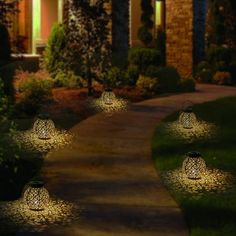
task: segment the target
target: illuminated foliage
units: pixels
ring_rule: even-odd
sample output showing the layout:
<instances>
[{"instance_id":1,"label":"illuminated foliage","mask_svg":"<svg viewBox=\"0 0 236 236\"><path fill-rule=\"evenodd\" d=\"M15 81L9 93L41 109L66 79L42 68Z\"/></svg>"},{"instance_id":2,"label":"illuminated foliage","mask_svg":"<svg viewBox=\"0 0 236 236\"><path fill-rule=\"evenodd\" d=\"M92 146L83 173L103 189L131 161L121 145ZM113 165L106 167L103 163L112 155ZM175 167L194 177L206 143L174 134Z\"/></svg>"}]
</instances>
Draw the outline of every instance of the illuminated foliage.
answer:
<instances>
[{"instance_id":1,"label":"illuminated foliage","mask_svg":"<svg viewBox=\"0 0 236 236\"><path fill-rule=\"evenodd\" d=\"M96 77L101 79L109 66L110 66L110 49L109 30L109 26L110 16L105 8L105 5L110 2L107 0L97 0L95 4L90 4L90 1L84 0L79 1L71 0L67 2L65 7L65 11L67 15L65 22L67 42L65 52L65 56L70 63L71 69L76 70L76 68L79 68L79 74L87 78L88 82L89 94L93 93L92 92L92 78ZM76 65L79 63L78 67Z\"/></svg>"},{"instance_id":2,"label":"illuminated foliage","mask_svg":"<svg viewBox=\"0 0 236 236\"><path fill-rule=\"evenodd\" d=\"M21 0L14 0L8 1L4 0L0 0L0 24L3 24L7 26L7 27L11 27L13 22L12 21L12 15L18 12L17 5L18 7L18 2Z\"/></svg>"}]
</instances>

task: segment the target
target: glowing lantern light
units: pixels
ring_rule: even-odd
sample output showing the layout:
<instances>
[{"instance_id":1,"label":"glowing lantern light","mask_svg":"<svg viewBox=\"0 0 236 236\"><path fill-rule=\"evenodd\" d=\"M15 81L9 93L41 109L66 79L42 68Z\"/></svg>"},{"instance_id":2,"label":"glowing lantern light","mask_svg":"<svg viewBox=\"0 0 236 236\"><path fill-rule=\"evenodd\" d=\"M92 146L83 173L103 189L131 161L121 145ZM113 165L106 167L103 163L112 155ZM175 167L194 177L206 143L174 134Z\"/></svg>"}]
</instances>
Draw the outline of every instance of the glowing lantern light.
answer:
<instances>
[{"instance_id":1,"label":"glowing lantern light","mask_svg":"<svg viewBox=\"0 0 236 236\"><path fill-rule=\"evenodd\" d=\"M188 152L184 161L183 164L182 168L184 173L186 174L189 179L200 179L204 173L206 169L206 165L204 160L199 152Z\"/></svg>"},{"instance_id":2,"label":"glowing lantern light","mask_svg":"<svg viewBox=\"0 0 236 236\"><path fill-rule=\"evenodd\" d=\"M101 99L102 97L102 102L106 105L111 105L113 104L115 99L116 99L116 97L113 91L111 90L113 89L106 89L102 94Z\"/></svg>"},{"instance_id":3,"label":"glowing lantern light","mask_svg":"<svg viewBox=\"0 0 236 236\"><path fill-rule=\"evenodd\" d=\"M45 187L44 188L44 183L41 181L33 181L35 182L31 182L28 187L24 193L24 200L28 206L30 210L39 211L44 210L47 205L49 202L49 194Z\"/></svg>"},{"instance_id":4,"label":"glowing lantern light","mask_svg":"<svg viewBox=\"0 0 236 236\"><path fill-rule=\"evenodd\" d=\"M33 126L33 130L36 135L37 135L39 139L50 139L55 129L55 127L54 122L50 119L49 115L45 114L40 114L36 120Z\"/></svg>"},{"instance_id":5,"label":"glowing lantern light","mask_svg":"<svg viewBox=\"0 0 236 236\"><path fill-rule=\"evenodd\" d=\"M188 129L192 129L197 122L197 119L195 114L194 114L192 106L187 106L189 107L184 108L179 117L179 123L181 124L183 128Z\"/></svg>"}]
</instances>

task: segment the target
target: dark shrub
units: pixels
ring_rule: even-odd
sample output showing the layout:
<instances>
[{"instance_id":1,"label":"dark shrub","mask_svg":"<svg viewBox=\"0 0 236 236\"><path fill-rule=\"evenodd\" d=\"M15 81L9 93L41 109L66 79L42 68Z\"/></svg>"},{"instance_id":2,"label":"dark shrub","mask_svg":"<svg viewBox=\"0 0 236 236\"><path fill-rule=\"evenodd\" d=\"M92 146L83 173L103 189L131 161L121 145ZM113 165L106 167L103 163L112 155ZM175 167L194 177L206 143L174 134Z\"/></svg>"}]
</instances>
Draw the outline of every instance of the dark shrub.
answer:
<instances>
[{"instance_id":1,"label":"dark shrub","mask_svg":"<svg viewBox=\"0 0 236 236\"><path fill-rule=\"evenodd\" d=\"M152 78L158 77L157 76L160 69L160 67L155 66L151 65L149 66L148 66L145 72L145 75Z\"/></svg>"},{"instance_id":2,"label":"dark shrub","mask_svg":"<svg viewBox=\"0 0 236 236\"><path fill-rule=\"evenodd\" d=\"M51 90L54 82L47 72L41 71L36 72L38 73L30 73L27 71L17 71L15 77L15 79L14 83L16 91L19 93L20 97L20 101L17 107L19 108L28 114L32 115L36 114L43 104L46 101L50 98L51 94Z\"/></svg>"},{"instance_id":3,"label":"dark shrub","mask_svg":"<svg viewBox=\"0 0 236 236\"><path fill-rule=\"evenodd\" d=\"M232 62L229 66L229 71L231 75L233 85L234 84L236 84L236 62Z\"/></svg>"},{"instance_id":4,"label":"dark shrub","mask_svg":"<svg viewBox=\"0 0 236 236\"><path fill-rule=\"evenodd\" d=\"M196 78L199 82L208 83L210 83L212 81L213 73L211 69L203 69L203 70L198 73L197 72Z\"/></svg>"},{"instance_id":5,"label":"dark shrub","mask_svg":"<svg viewBox=\"0 0 236 236\"><path fill-rule=\"evenodd\" d=\"M217 71L214 75L212 79L212 82L217 84L220 85L230 85L232 84L231 75L229 72L221 71Z\"/></svg>"},{"instance_id":6,"label":"dark shrub","mask_svg":"<svg viewBox=\"0 0 236 236\"><path fill-rule=\"evenodd\" d=\"M83 87L83 80L80 76L76 75L75 74L73 71L68 71L58 70L58 71L54 79L55 81L55 86L61 87L74 88L79 88Z\"/></svg>"},{"instance_id":7,"label":"dark shrub","mask_svg":"<svg viewBox=\"0 0 236 236\"><path fill-rule=\"evenodd\" d=\"M11 50L10 45L10 39L8 31L6 27L0 23L0 61L9 61L10 59Z\"/></svg>"},{"instance_id":8,"label":"dark shrub","mask_svg":"<svg viewBox=\"0 0 236 236\"><path fill-rule=\"evenodd\" d=\"M167 66L167 67L160 68L156 75L157 76L158 84L159 88L161 92L172 92L177 91L179 90L180 82L181 78L176 68L175 68L171 66Z\"/></svg>"},{"instance_id":9,"label":"dark shrub","mask_svg":"<svg viewBox=\"0 0 236 236\"><path fill-rule=\"evenodd\" d=\"M207 60L211 65L216 64L216 63L222 61L220 62L225 62L227 66L231 61L232 59L232 49L223 47L212 47L207 50L206 55Z\"/></svg>"},{"instance_id":10,"label":"dark shrub","mask_svg":"<svg viewBox=\"0 0 236 236\"><path fill-rule=\"evenodd\" d=\"M229 67L225 61L218 61L217 63L216 61L215 70L218 71L222 71L220 72L227 71L229 70Z\"/></svg>"},{"instance_id":11,"label":"dark shrub","mask_svg":"<svg viewBox=\"0 0 236 236\"><path fill-rule=\"evenodd\" d=\"M157 32L156 44L156 48L159 52L160 50L162 65L165 65L166 63L166 35L165 31L161 28L159 28Z\"/></svg>"},{"instance_id":12,"label":"dark shrub","mask_svg":"<svg viewBox=\"0 0 236 236\"><path fill-rule=\"evenodd\" d=\"M14 97L13 78L14 78L15 72L18 69L26 70L30 72L34 72L38 70L39 66L38 59L28 59L24 58L20 61L15 61L6 65L1 68L0 69L0 77L3 78L4 78L5 91L7 95L11 96L12 100Z\"/></svg>"},{"instance_id":13,"label":"dark shrub","mask_svg":"<svg viewBox=\"0 0 236 236\"><path fill-rule=\"evenodd\" d=\"M140 40L146 45L148 45L152 42L153 38L152 34L150 33L148 29L144 27L140 27L138 31L138 36L139 40Z\"/></svg>"},{"instance_id":14,"label":"dark shrub","mask_svg":"<svg viewBox=\"0 0 236 236\"><path fill-rule=\"evenodd\" d=\"M111 67L107 72L107 73L104 80L106 87L112 88L123 84L125 75L124 74L122 70L117 67Z\"/></svg>"},{"instance_id":15,"label":"dark shrub","mask_svg":"<svg viewBox=\"0 0 236 236\"><path fill-rule=\"evenodd\" d=\"M209 83L213 80L212 79L214 72L211 68L211 66L207 61L203 61L199 63L196 68L195 77L197 81L204 83Z\"/></svg>"},{"instance_id":16,"label":"dark shrub","mask_svg":"<svg viewBox=\"0 0 236 236\"><path fill-rule=\"evenodd\" d=\"M197 73L203 71L201 70L210 69L210 66L208 62L206 61L201 61L197 66L196 71Z\"/></svg>"},{"instance_id":17,"label":"dark shrub","mask_svg":"<svg viewBox=\"0 0 236 236\"><path fill-rule=\"evenodd\" d=\"M52 29L52 31L49 37L47 45L45 49L44 56L44 65L47 71L48 71L54 78L58 70L65 69L66 65L66 63L63 59L63 51L65 48L66 40L65 31L63 26L59 24L55 24Z\"/></svg>"},{"instance_id":18,"label":"dark shrub","mask_svg":"<svg viewBox=\"0 0 236 236\"><path fill-rule=\"evenodd\" d=\"M152 96L154 95L157 90L158 84L157 80L156 79L141 75L140 74L139 78L136 83L136 87L141 90L142 95L147 97Z\"/></svg>"},{"instance_id":19,"label":"dark shrub","mask_svg":"<svg viewBox=\"0 0 236 236\"><path fill-rule=\"evenodd\" d=\"M127 85L134 86L139 77L139 74L138 67L134 65L130 65L127 70L126 73L125 79L124 83Z\"/></svg>"},{"instance_id":20,"label":"dark shrub","mask_svg":"<svg viewBox=\"0 0 236 236\"><path fill-rule=\"evenodd\" d=\"M155 49L145 48L131 48L129 51L128 60L130 65L134 65L138 66L138 69L140 73L144 73L148 66L152 65L156 66L160 66L161 64L161 56L159 51Z\"/></svg>"},{"instance_id":21,"label":"dark shrub","mask_svg":"<svg viewBox=\"0 0 236 236\"><path fill-rule=\"evenodd\" d=\"M193 78L189 78L187 79L181 80L181 84L180 85L181 91L186 92L190 92L195 91L195 84L196 86L195 81Z\"/></svg>"}]
</instances>

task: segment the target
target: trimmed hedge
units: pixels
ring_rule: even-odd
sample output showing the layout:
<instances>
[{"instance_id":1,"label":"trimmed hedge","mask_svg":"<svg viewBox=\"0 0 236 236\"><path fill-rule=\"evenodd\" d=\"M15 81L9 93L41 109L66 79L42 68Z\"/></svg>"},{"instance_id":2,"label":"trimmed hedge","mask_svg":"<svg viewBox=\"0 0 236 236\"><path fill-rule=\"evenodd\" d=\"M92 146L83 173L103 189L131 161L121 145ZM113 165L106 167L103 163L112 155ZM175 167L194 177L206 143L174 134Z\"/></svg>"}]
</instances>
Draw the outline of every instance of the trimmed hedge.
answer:
<instances>
[{"instance_id":1,"label":"trimmed hedge","mask_svg":"<svg viewBox=\"0 0 236 236\"><path fill-rule=\"evenodd\" d=\"M145 48L132 48L129 50L128 59L130 65L135 65L137 66L140 73L145 73L146 69L150 66L152 65L155 66L159 66L162 64L162 60L161 55L159 51L155 49Z\"/></svg>"}]
</instances>

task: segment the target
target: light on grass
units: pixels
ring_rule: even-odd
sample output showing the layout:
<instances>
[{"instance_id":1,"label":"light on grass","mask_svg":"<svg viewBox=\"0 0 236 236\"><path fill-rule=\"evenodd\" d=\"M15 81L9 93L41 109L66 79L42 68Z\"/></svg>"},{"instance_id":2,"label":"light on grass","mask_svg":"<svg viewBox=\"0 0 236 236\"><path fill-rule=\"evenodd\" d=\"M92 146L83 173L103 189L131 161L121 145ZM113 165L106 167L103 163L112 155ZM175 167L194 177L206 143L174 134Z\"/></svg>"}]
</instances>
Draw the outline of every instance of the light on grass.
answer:
<instances>
[{"instance_id":1,"label":"light on grass","mask_svg":"<svg viewBox=\"0 0 236 236\"><path fill-rule=\"evenodd\" d=\"M116 97L113 91L111 90L113 89L107 89L102 93L101 97L102 101L105 105L113 105L114 101L115 101Z\"/></svg>"},{"instance_id":2,"label":"light on grass","mask_svg":"<svg viewBox=\"0 0 236 236\"><path fill-rule=\"evenodd\" d=\"M43 140L50 139L55 130L55 126L53 121L51 120L49 115L47 114L40 114L36 120L33 126L33 131L37 136L40 139L45 139Z\"/></svg>"},{"instance_id":3,"label":"light on grass","mask_svg":"<svg viewBox=\"0 0 236 236\"><path fill-rule=\"evenodd\" d=\"M24 200L28 206L30 210L39 211L43 211L49 202L49 194L45 187L44 188L44 183L41 181L35 181L30 183L29 184L29 185L24 193Z\"/></svg>"},{"instance_id":4,"label":"light on grass","mask_svg":"<svg viewBox=\"0 0 236 236\"><path fill-rule=\"evenodd\" d=\"M182 166L183 170L183 171L189 179L200 179L206 170L206 165L204 160L199 152L188 152Z\"/></svg>"}]
</instances>

